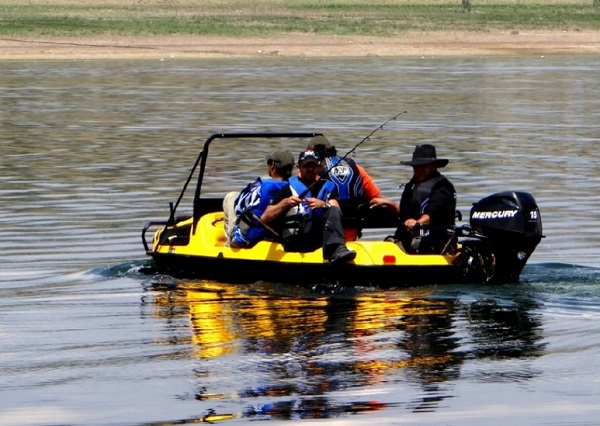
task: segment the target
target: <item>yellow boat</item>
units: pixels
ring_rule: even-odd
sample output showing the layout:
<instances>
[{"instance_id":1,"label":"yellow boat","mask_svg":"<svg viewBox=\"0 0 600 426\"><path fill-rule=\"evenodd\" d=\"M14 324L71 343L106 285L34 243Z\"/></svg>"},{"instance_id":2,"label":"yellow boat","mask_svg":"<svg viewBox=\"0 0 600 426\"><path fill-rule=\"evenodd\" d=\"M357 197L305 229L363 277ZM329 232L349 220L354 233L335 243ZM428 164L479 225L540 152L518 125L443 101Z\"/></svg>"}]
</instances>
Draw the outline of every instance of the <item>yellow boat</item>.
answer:
<instances>
[{"instance_id":1,"label":"yellow boat","mask_svg":"<svg viewBox=\"0 0 600 426\"><path fill-rule=\"evenodd\" d=\"M398 287L433 283L486 282L517 282L524 266L543 236L540 212L532 195L525 192L506 191L488 196L473 205L469 223L453 230L456 243L448 253L431 255L409 254L392 241L360 239L347 242L347 246L356 252L356 259L351 263L333 264L323 260L321 249L310 252L286 252L280 242L262 241L252 248L226 248L223 224L222 198L202 197L202 186L211 143L250 138L254 140L262 138L288 140L292 138L309 139L321 133L229 133L212 135L206 140L176 203L171 205L169 219L165 221L147 223L142 232L142 241L147 254L153 258L155 272L179 278L202 278L234 283L262 281L308 284L333 282L351 286L377 285L384 287ZM397 228L398 218L386 209L359 209L355 217L344 217L344 226L366 230L376 228ZM198 178L193 201L193 215L177 218L176 211L199 165ZM156 228L150 245L147 239L147 232Z\"/></svg>"}]
</instances>

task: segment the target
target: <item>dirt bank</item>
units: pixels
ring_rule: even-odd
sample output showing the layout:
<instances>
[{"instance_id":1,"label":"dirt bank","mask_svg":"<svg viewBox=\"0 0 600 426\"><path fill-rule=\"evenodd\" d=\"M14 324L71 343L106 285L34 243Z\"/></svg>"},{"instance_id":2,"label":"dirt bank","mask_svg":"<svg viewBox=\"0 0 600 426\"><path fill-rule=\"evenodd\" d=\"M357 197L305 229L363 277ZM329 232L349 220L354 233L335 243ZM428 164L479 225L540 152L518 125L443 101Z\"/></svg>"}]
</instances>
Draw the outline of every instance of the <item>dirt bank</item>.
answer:
<instances>
[{"instance_id":1,"label":"dirt bank","mask_svg":"<svg viewBox=\"0 0 600 426\"><path fill-rule=\"evenodd\" d=\"M390 38L347 36L286 35L263 38L246 38L183 36L140 37L124 36L106 36L76 39L54 38L0 38L0 60L23 59L108 59L131 58L225 58L270 56L293 57L341 57L388 56L498 55L503 54L544 55L574 53L581 54L600 54L600 31L528 31L524 32L497 32L475 33L445 32L413 32Z\"/></svg>"}]
</instances>

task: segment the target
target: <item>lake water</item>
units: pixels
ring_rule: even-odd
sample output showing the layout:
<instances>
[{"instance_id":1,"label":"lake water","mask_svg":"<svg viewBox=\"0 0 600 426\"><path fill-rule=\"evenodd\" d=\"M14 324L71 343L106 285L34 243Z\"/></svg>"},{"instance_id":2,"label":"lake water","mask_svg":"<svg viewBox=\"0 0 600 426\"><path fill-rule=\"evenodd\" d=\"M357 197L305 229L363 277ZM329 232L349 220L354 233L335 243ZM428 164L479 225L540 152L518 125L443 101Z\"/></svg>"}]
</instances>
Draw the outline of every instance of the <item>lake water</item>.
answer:
<instances>
[{"instance_id":1,"label":"lake water","mask_svg":"<svg viewBox=\"0 0 600 426\"><path fill-rule=\"evenodd\" d=\"M553 57L308 59L18 62L0 62L0 227L3 236L0 268L0 423L10 425L157 425L214 421L228 424L299 421L303 424L551 424L588 425L600 423L600 196L600 161L597 152L600 141L600 58L557 55ZM444 171L457 187L459 208L467 215L470 205L485 195L504 190L531 191L540 206L546 236L524 270L520 284L500 286L448 285L384 290L368 287L350 290L329 286L306 288L266 282L243 286L144 275L139 269L148 264L139 236L144 223L168 217L168 203L175 201L204 140L213 133L241 131L321 131L344 153L384 122L401 111L407 111L357 148L355 159L368 170L388 197L399 198L399 184L410 179L410 169L397 164L409 158L416 143L433 143L450 164ZM264 172L264 153L271 147L252 143L240 148L216 150L205 194L221 195Z\"/></svg>"}]
</instances>

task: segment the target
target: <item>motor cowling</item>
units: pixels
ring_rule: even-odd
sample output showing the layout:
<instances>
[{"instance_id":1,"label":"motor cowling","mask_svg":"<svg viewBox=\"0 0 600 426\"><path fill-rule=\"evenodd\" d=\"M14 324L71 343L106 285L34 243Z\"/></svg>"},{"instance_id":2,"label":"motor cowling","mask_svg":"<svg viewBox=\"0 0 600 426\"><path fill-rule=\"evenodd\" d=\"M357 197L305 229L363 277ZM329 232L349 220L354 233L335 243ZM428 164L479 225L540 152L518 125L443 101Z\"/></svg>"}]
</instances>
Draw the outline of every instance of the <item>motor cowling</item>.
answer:
<instances>
[{"instance_id":1,"label":"motor cowling","mask_svg":"<svg viewBox=\"0 0 600 426\"><path fill-rule=\"evenodd\" d=\"M490 279L495 282L513 282L517 281L524 266L543 236L541 217L536 201L531 194L524 192L515 192L507 191L488 196L473 205L470 214L470 226L478 233L486 237L488 247L494 259L493 275Z\"/></svg>"}]
</instances>

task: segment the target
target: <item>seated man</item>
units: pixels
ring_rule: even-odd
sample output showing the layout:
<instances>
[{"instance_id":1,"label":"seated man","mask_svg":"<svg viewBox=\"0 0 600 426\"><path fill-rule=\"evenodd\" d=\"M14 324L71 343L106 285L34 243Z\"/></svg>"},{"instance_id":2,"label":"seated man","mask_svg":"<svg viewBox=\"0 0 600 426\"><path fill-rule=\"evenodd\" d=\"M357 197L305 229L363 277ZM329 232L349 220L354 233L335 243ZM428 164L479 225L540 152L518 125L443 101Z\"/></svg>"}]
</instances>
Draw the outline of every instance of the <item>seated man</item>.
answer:
<instances>
[{"instance_id":1,"label":"seated man","mask_svg":"<svg viewBox=\"0 0 600 426\"><path fill-rule=\"evenodd\" d=\"M259 241L265 239L273 239L277 237L276 233L262 222L260 217L264 211L282 187L287 186L287 181L291 176L294 163L294 158L290 151L283 150L273 152L267 156L267 162L269 178L258 178L240 192L231 192L226 195L223 201L224 217L224 227L226 238L225 245L236 248L251 248Z\"/></svg>"},{"instance_id":2,"label":"seated man","mask_svg":"<svg viewBox=\"0 0 600 426\"><path fill-rule=\"evenodd\" d=\"M331 181L320 179L318 174L321 168L321 159L313 150L306 150L300 154L298 161L299 175L289 179L289 184L283 187L263 213L260 219L266 224L280 231L286 251L308 252L322 247L324 259L336 263L347 262L355 259L356 253L345 246L345 241L341 218L341 212L337 198L337 188Z\"/></svg>"},{"instance_id":3,"label":"seated man","mask_svg":"<svg viewBox=\"0 0 600 426\"><path fill-rule=\"evenodd\" d=\"M394 238L402 243L407 252L422 254L441 253L452 237L451 230L455 227L456 193L453 185L448 179L438 172L438 168L444 167L450 162L446 159L438 159L434 145L425 144L416 146L411 161L401 162L402 165L413 166L413 177L404 187L399 206L391 201L381 198L371 202L377 205L387 205L399 210L401 224L396 231Z\"/></svg>"},{"instance_id":4,"label":"seated man","mask_svg":"<svg viewBox=\"0 0 600 426\"><path fill-rule=\"evenodd\" d=\"M341 209L344 216L355 216L358 205L369 203L372 199L382 197L379 189L369 174L352 159L338 156L336 148L328 140L325 136L320 135L313 138L308 145L308 149L313 149L323 160L323 166L320 172L321 177L326 178L334 183L338 190L338 200ZM359 229L347 228L345 231L345 236L347 240L356 240L359 234Z\"/></svg>"}]
</instances>

